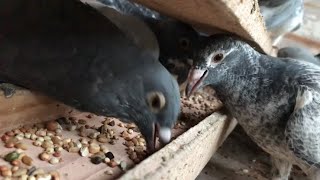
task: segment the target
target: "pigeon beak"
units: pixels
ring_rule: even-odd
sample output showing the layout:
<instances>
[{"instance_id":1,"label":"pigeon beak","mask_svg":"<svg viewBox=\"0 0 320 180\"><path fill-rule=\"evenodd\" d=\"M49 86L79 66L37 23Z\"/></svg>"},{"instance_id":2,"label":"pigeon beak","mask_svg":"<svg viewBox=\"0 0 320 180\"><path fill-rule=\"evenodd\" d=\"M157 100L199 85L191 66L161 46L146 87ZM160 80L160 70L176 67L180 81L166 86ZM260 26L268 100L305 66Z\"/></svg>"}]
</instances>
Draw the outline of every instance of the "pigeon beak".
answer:
<instances>
[{"instance_id":1,"label":"pigeon beak","mask_svg":"<svg viewBox=\"0 0 320 180\"><path fill-rule=\"evenodd\" d=\"M147 149L149 153L153 153L155 150L156 140L157 128L155 122L152 126L152 136L148 138L146 136L147 145Z\"/></svg>"},{"instance_id":2,"label":"pigeon beak","mask_svg":"<svg viewBox=\"0 0 320 180\"><path fill-rule=\"evenodd\" d=\"M171 139L171 129L167 127L160 127L158 123L158 133L159 139L161 144L165 145L165 144L169 143L169 142Z\"/></svg>"},{"instance_id":3,"label":"pigeon beak","mask_svg":"<svg viewBox=\"0 0 320 180\"><path fill-rule=\"evenodd\" d=\"M152 137L149 139L147 139L147 148L149 153L151 153L155 152L156 146L156 138L158 134L160 142L163 146L164 145L170 142L171 138L171 129L166 127L160 127L160 125L158 124L154 124L153 126L153 130Z\"/></svg>"},{"instance_id":4,"label":"pigeon beak","mask_svg":"<svg viewBox=\"0 0 320 180\"><path fill-rule=\"evenodd\" d=\"M194 68L190 69L188 77L188 83L186 89L186 96L189 97L190 97L190 95L198 89L202 82L206 77L208 74L208 70L204 69L197 69Z\"/></svg>"}]
</instances>

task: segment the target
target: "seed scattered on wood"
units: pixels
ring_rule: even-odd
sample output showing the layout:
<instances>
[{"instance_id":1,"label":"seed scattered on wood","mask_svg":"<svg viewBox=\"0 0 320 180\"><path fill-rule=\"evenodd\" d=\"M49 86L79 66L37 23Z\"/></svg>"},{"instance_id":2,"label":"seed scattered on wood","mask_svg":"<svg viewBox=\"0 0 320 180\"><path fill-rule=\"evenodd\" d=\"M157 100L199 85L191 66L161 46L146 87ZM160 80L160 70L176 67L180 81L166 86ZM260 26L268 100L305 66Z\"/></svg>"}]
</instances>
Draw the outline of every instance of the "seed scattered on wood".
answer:
<instances>
[{"instance_id":1,"label":"seed scattered on wood","mask_svg":"<svg viewBox=\"0 0 320 180\"><path fill-rule=\"evenodd\" d=\"M5 147L8 148L12 148L16 145L13 144L15 143L9 142L5 144Z\"/></svg>"},{"instance_id":2,"label":"seed scattered on wood","mask_svg":"<svg viewBox=\"0 0 320 180\"><path fill-rule=\"evenodd\" d=\"M37 176L37 180L51 180L51 175L49 174L41 174Z\"/></svg>"},{"instance_id":3,"label":"seed scattered on wood","mask_svg":"<svg viewBox=\"0 0 320 180\"><path fill-rule=\"evenodd\" d=\"M105 163L109 163L111 161L107 156L104 160Z\"/></svg>"},{"instance_id":4,"label":"seed scattered on wood","mask_svg":"<svg viewBox=\"0 0 320 180\"><path fill-rule=\"evenodd\" d=\"M120 167L124 172L127 168L127 163L125 161L121 161L120 163Z\"/></svg>"},{"instance_id":5,"label":"seed scattered on wood","mask_svg":"<svg viewBox=\"0 0 320 180\"><path fill-rule=\"evenodd\" d=\"M133 133L133 129L128 129L128 133L131 134Z\"/></svg>"},{"instance_id":6,"label":"seed scattered on wood","mask_svg":"<svg viewBox=\"0 0 320 180\"><path fill-rule=\"evenodd\" d=\"M48 129L50 131L56 131L58 129L59 123L55 121L50 121L46 123L46 129Z\"/></svg>"},{"instance_id":7,"label":"seed scattered on wood","mask_svg":"<svg viewBox=\"0 0 320 180\"><path fill-rule=\"evenodd\" d=\"M80 155L84 157L88 156L89 152L89 151L88 147L82 147L80 150Z\"/></svg>"},{"instance_id":8,"label":"seed scattered on wood","mask_svg":"<svg viewBox=\"0 0 320 180\"><path fill-rule=\"evenodd\" d=\"M110 169L109 169L105 171L105 174L109 175L113 175L113 171Z\"/></svg>"},{"instance_id":9,"label":"seed scattered on wood","mask_svg":"<svg viewBox=\"0 0 320 180\"><path fill-rule=\"evenodd\" d=\"M91 158L91 162L94 164L100 164L101 163L103 159L102 158L98 156L95 156Z\"/></svg>"},{"instance_id":10,"label":"seed scattered on wood","mask_svg":"<svg viewBox=\"0 0 320 180\"><path fill-rule=\"evenodd\" d=\"M87 121L83 119L79 119L78 122L79 124L83 125L87 124ZM83 126L82 125L82 127L83 127Z\"/></svg>"},{"instance_id":11,"label":"seed scattered on wood","mask_svg":"<svg viewBox=\"0 0 320 180\"><path fill-rule=\"evenodd\" d=\"M39 158L43 161L48 161L50 159L50 155L49 154L44 152L45 153L41 153L39 156Z\"/></svg>"},{"instance_id":12,"label":"seed scattered on wood","mask_svg":"<svg viewBox=\"0 0 320 180\"><path fill-rule=\"evenodd\" d=\"M52 157L49 162L51 164L56 164L60 162L60 159L56 157Z\"/></svg>"},{"instance_id":13,"label":"seed scattered on wood","mask_svg":"<svg viewBox=\"0 0 320 180\"><path fill-rule=\"evenodd\" d=\"M17 159L12 161L11 160L11 164L14 166L19 166L20 165L20 161Z\"/></svg>"},{"instance_id":14,"label":"seed scattered on wood","mask_svg":"<svg viewBox=\"0 0 320 180\"><path fill-rule=\"evenodd\" d=\"M9 168L8 170L2 171L1 174L2 176L7 177L11 177L12 176L12 172Z\"/></svg>"},{"instance_id":15,"label":"seed scattered on wood","mask_svg":"<svg viewBox=\"0 0 320 180\"><path fill-rule=\"evenodd\" d=\"M100 151L100 146L98 144L94 143L93 143L89 145L89 152L92 154L94 154Z\"/></svg>"},{"instance_id":16,"label":"seed scattered on wood","mask_svg":"<svg viewBox=\"0 0 320 180\"><path fill-rule=\"evenodd\" d=\"M20 154L15 151L11 152L6 155L5 154L4 160L8 162L11 162L19 158Z\"/></svg>"},{"instance_id":17,"label":"seed scattered on wood","mask_svg":"<svg viewBox=\"0 0 320 180\"><path fill-rule=\"evenodd\" d=\"M13 173L13 177L18 177L24 175L28 174L27 173L27 169L23 168L18 169L16 172Z\"/></svg>"},{"instance_id":18,"label":"seed scattered on wood","mask_svg":"<svg viewBox=\"0 0 320 180\"><path fill-rule=\"evenodd\" d=\"M28 166L31 166L33 161L34 160L30 157L26 155L22 157L22 162Z\"/></svg>"},{"instance_id":19,"label":"seed scattered on wood","mask_svg":"<svg viewBox=\"0 0 320 180\"><path fill-rule=\"evenodd\" d=\"M105 156L111 160L114 159L114 156L112 152L108 152L104 154L106 155Z\"/></svg>"},{"instance_id":20,"label":"seed scattered on wood","mask_svg":"<svg viewBox=\"0 0 320 180\"><path fill-rule=\"evenodd\" d=\"M15 149L16 148L23 150L27 150L27 145L22 143L19 143L15 145Z\"/></svg>"},{"instance_id":21,"label":"seed scattered on wood","mask_svg":"<svg viewBox=\"0 0 320 180\"><path fill-rule=\"evenodd\" d=\"M107 162L108 166L109 166L113 168L117 166L118 165L117 162L116 162L113 160L111 160L108 164Z\"/></svg>"}]
</instances>

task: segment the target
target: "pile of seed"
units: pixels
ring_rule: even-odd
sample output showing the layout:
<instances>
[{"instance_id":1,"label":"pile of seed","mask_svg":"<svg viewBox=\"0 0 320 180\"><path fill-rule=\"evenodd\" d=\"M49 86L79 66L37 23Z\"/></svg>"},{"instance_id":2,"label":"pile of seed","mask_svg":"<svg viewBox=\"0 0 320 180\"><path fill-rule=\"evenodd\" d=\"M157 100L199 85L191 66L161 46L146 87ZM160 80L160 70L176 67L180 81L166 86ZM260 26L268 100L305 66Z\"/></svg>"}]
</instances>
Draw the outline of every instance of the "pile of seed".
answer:
<instances>
[{"instance_id":1,"label":"pile of seed","mask_svg":"<svg viewBox=\"0 0 320 180\"><path fill-rule=\"evenodd\" d=\"M109 167L113 168L118 166L123 170L127 170L127 163L124 161L119 161L115 160L114 154L110 152L107 144L113 145L122 137L125 141L129 158L136 163L140 162L146 155L146 143L139 133L136 137L132 137L134 132L137 133L137 127L132 124L117 123L119 127L127 128L122 133L117 135L113 128L116 124L113 118L107 118L100 127L88 126L85 119L77 119L73 117L67 118L60 118L54 121L50 121L44 124L40 123L33 126L27 126L4 133L1 137L5 147L16 150L9 153L3 156L4 160L19 168L20 163L31 167L34 160L23 152L28 149L27 145L23 141L25 138L31 140L33 145L41 148L44 150L38 156L40 160L45 161L51 164L57 164L63 161L61 155L62 149L70 153L77 153L84 157L89 157L91 162L94 164L106 163ZM69 138L62 138L62 130L75 131L80 136L77 140ZM2 166L5 172L0 174L5 177L16 177L10 168L5 166ZM108 169L105 174L111 175L113 174L112 170ZM87 118L90 118L94 115L88 115ZM26 168L22 172L29 171Z\"/></svg>"}]
</instances>

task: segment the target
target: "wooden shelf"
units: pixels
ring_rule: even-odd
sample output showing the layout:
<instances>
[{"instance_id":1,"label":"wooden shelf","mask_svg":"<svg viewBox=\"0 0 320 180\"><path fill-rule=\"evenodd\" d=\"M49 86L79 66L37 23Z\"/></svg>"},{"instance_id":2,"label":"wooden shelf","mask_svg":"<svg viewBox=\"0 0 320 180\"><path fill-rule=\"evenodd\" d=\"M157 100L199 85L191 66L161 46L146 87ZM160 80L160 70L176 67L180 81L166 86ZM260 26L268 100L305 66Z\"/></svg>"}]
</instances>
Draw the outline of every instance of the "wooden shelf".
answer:
<instances>
[{"instance_id":1,"label":"wooden shelf","mask_svg":"<svg viewBox=\"0 0 320 180\"><path fill-rule=\"evenodd\" d=\"M238 35L248 40L253 45L257 45L258 48L268 54L272 52L272 48L270 39L265 27L259 8L257 0L169 0L132 0L134 1L159 12L175 18L193 25L209 33L218 28Z\"/></svg>"}]
</instances>

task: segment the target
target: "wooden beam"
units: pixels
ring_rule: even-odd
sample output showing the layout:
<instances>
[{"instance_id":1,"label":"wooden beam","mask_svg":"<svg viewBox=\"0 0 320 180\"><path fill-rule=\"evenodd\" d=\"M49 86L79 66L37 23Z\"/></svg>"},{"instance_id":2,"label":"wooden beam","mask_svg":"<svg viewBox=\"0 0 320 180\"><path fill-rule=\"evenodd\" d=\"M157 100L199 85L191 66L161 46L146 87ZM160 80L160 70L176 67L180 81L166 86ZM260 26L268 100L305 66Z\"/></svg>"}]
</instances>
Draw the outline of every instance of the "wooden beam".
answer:
<instances>
[{"instance_id":1,"label":"wooden beam","mask_svg":"<svg viewBox=\"0 0 320 180\"><path fill-rule=\"evenodd\" d=\"M256 46L261 50L268 54L272 53L272 48L270 39L265 27L259 8L257 0L132 0L134 1L159 12L175 18L205 30L207 33L216 28L218 28L236 34L248 40L250 44Z\"/></svg>"},{"instance_id":2,"label":"wooden beam","mask_svg":"<svg viewBox=\"0 0 320 180\"><path fill-rule=\"evenodd\" d=\"M145 179L182 179L187 180L195 179L227 136L234 128L237 123L235 119L230 119L225 115L218 113L214 113L183 134L166 146L140 163L121 177L120 180Z\"/></svg>"},{"instance_id":3,"label":"wooden beam","mask_svg":"<svg viewBox=\"0 0 320 180\"><path fill-rule=\"evenodd\" d=\"M50 120L53 120L66 114L71 108L49 98L43 95L26 90L17 90L13 96L9 98L4 98L2 90L0 96L0 132L1 132L29 124L34 124Z\"/></svg>"}]
</instances>

